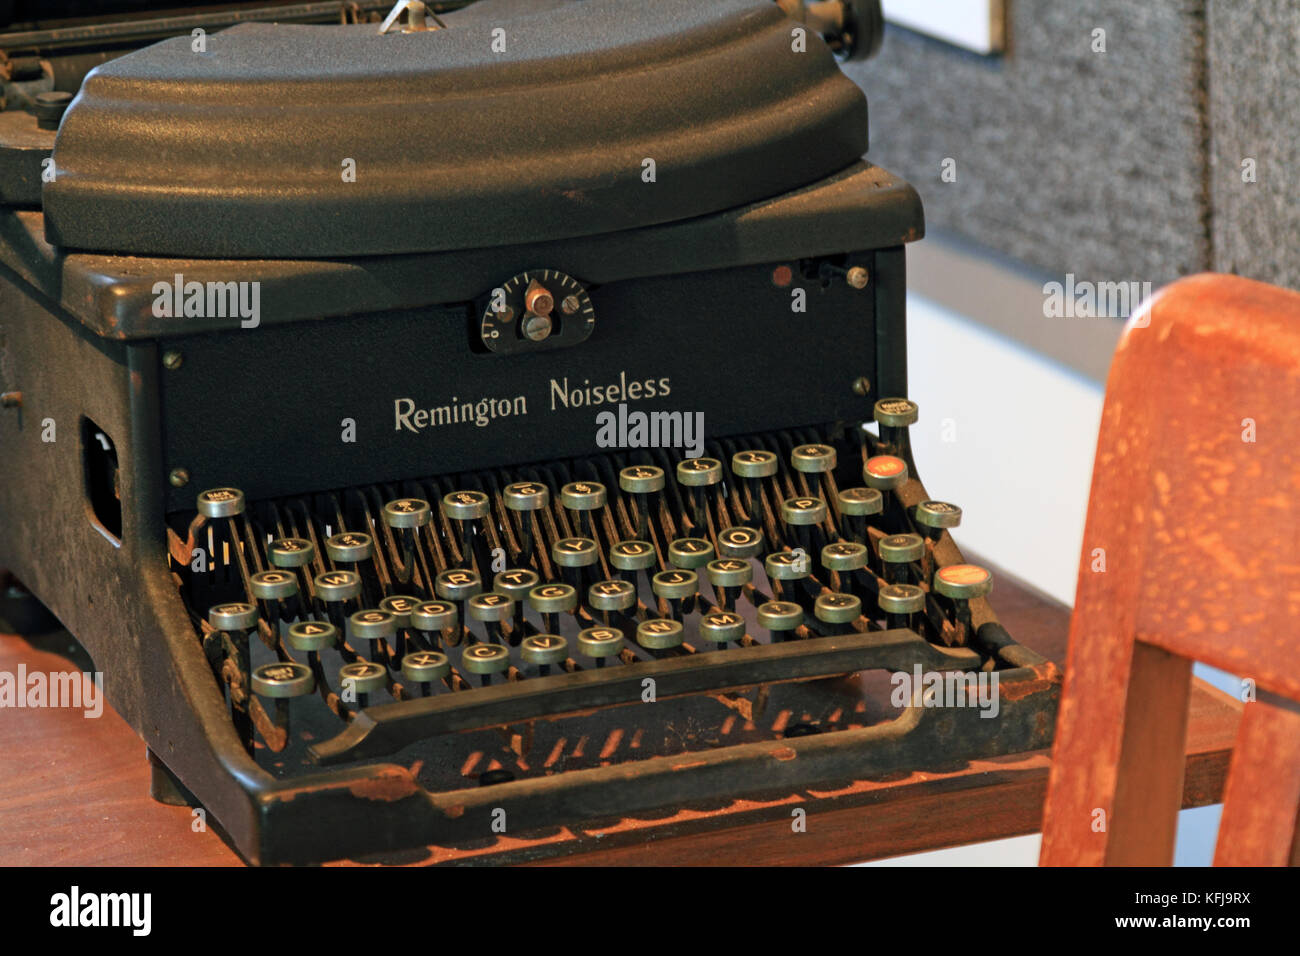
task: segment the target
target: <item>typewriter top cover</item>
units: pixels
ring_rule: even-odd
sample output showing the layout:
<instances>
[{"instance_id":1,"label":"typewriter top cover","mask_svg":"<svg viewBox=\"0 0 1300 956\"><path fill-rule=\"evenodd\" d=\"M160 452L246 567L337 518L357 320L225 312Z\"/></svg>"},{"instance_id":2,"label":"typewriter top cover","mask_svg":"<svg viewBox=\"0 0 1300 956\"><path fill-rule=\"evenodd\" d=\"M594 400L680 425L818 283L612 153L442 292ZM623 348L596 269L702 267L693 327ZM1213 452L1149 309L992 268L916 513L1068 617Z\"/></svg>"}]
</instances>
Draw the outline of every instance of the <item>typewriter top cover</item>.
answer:
<instances>
[{"instance_id":1,"label":"typewriter top cover","mask_svg":"<svg viewBox=\"0 0 1300 956\"><path fill-rule=\"evenodd\" d=\"M202 803L246 859L267 864L488 842L561 824L580 834L629 815L656 814L1046 745L1059 681L1052 667L1002 631L986 598L992 578L963 560L950 535L961 509L926 495L910 452L903 247L924 231L913 188L867 161L867 104L799 5L785 0L482 1L428 15L428 29L378 31L376 23L242 23L200 36L172 25L131 53L61 54L59 30L0 37L10 65L0 136L0 388L13 398L1 412L0 559L91 652L112 704L149 743L159 798ZM1003 679L997 720L972 709L889 708L867 692L882 675L919 669ZM48 421L73 440L41 441Z\"/></svg>"}]
</instances>

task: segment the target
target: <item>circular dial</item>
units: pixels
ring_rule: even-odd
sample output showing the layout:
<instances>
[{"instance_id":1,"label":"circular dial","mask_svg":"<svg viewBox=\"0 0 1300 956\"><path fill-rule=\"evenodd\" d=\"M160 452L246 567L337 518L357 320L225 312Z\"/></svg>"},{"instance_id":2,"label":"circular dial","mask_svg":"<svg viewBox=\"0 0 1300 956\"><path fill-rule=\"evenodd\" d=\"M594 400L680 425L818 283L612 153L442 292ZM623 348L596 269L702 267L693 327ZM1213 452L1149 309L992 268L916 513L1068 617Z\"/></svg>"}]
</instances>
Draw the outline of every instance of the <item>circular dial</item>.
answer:
<instances>
[{"instance_id":1,"label":"circular dial","mask_svg":"<svg viewBox=\"0 0 1300 956\"><path fill-rule=\"evenodd\" d=\"M583 341L590 335L595 323L594 310L588 293L576 278L554 269L532 269L513 276L487 294L480 321L480 337L483 344L492 352L507 353L562 347Z\"/></svg>"}]
</instances>

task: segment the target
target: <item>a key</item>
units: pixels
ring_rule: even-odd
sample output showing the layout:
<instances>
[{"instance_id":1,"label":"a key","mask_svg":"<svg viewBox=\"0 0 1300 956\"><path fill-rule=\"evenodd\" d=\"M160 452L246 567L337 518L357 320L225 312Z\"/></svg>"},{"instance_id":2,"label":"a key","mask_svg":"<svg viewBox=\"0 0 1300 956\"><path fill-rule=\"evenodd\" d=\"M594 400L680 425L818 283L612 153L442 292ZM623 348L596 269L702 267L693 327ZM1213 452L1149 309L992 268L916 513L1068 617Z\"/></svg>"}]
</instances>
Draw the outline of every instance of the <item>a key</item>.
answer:
<instances>
[{"instance_id":1,"label":"a key","mask_svg":"<svg viewBox=\"0 0 1300 956\"><path fill-rule=\"evenodd\" d=\"M362 591L362 582L359 574L351 570L335 570L321 573L314 578L314 585L317 597L324 605L326 614L336 626L341 627L344 619L344 611L346 603L360 598Z\"/></svg>"},{"instance_id":2,"label":"a key","mask_svg":"<svg viewBox=\"0 0 1300 956\"><path fill-rule=\"evenodd\" d=\"M482 584L478 573L472 570L460 568L442 571L435 577L435 592L439 598L452 602L456 608L458 621L465 622L464 602L482 590ZM460 643L463 625L459 625L454 640L449 642L453 647Z\"/></svg>"},{"instance_id":3,"label":"a key","mask_svg":"<svg viewBox=\"0 0 1300 956\"><path fill-rule=\"evenodd\" d=\"M657 555L654 547L650 542L641 540L626 540L615 543L610 550L610 563L621 572L624 579L635 585L637 571L651 569L657 562Z\"/></svg>"},{"instance_id":4,"label":"a key","mask_svg":"<svg viewBox=\"0 0 1300 956\"><path fill-rule=\"evenodd\" d=\"M626 611L636 606L637 597L635 585L619 578L594 583L588 590L588 603L591 608L602 612L604 623L610 624L609 614Z\"/></svg>"},{"instance_id":5,"label":"a key","mask_svg":"<svg viewBox=\"0 0 1300 956\"><path fill-rule=\"evenodd\" d=\"M243 680L248 680L250 661L249 641L251 632L256 629L259 617L257 605L241 602L228 602L209 608L208 621L213 628L226 634L235 653L234 665ZM251 749L253 742L253 728L247 709L237 705L232 692L232 719L241 741L247 749ZM214 668L220 668L220 658L208 657ZM209 648L205 641L205 652Z\"/></svg>"},{"instance_id":6,"label":"a key","mask_svg":"<svg viewBox=\"0 0 1300 956\"><path fill-rule=\"evenodd\" d=\"M883 492L894 489L908 480L909 474L908 466L903 459L890 455L878 455L868 459L863 465L863 479L868 486Z\"/></svg>"},{"instance_id":7,"label":"a key","mask_svg":"<svg viewBox=\"0 0 1300 956\"><path fill-rule=\"evenodd\" d=\"M784 551L770 553L764 561L765 572L778 597L784 596L786 582L795 582L807 579L811 573L811 560L807 552L795 551Z\"/></svg>"},{"instance_id":8,"label":"a key","mask_svg":"<svg viewBox=\"0 0 1300 956\"><path fill-rule=\"evenodd\" d=\"M308 664L314 672L319 665L319 652L334 647L338 643L339 629L329 621L303 620L292 623L287 632L287 642L291 648L306 652L308 656Z\"/></svg>"}]
</instances>

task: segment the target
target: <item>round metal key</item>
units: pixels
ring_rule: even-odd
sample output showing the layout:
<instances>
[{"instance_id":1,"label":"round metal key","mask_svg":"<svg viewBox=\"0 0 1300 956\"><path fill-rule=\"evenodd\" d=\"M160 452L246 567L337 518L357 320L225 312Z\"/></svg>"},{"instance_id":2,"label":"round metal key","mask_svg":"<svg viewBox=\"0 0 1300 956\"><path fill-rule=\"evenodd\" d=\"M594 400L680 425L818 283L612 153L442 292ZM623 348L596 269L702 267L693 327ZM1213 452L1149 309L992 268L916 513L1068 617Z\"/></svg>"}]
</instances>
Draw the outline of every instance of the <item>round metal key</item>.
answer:
<instances>
[{"instance_id":1,"label":"round metal key","mask_svg":"<svg viewBox=\"0 0 1300 956\"><path fill-rule=\"evenodd\" d=\"M806 553L790 551L772 553L765 559L765 570L769 579L782 581L791 580L800 580L806 578L810 575L810 558Z\"/></svg>"},{"instance_id":2,"label":"round metal key","mask_svg":"<svg viewBox=\"0 0 1300 956\"><path fill-rule=\"evenodd\" d=\"M312 693L315 688L315 680L312 670L303 664L292 662L278 662L259 666L253 671L251 677L251 685L254 692L260 696L277 699L294 698Z\"/></svg>"},{"instance_id":3,"label":"round metal key","mask_svg":"<svg viewBox=\"0 0 1300 956\"><path fill-rule=\"evenodd\" d=\"M526 512L541 510L547 506L550 499L549 490L547 486L538 482L525 481L509 484L503 489L502 494L506 508L513 511Z\"/></svg>"},{"instance_id":4,"label":"round metal key","mask_svg":"<svg viewBox=\"0 0 1300 956\"><path fill-rule=\"evenodd\" d=\"M382 513L384 521L389 527L397 529L410 529L422 527L428 524L431 519L432 511L428 501L417 498L401 498L385 503Z\"/></svg>"},{"instance_id":5,"label":"round metal key","mask_svg":"<svg viewBox=\"0 0 1300 956\"><path fill-rule=\"evenodd\" d=\"M349 570L337 570L319 573L313 580L318 597L327 602L341 602L359 597L362 590L361 578L357 573Z\"/></svg>"},{"instance_id":6,"label":"round metal key","mask_svg":"<svg viewBox=\"0 0 1300 956\"><path fill-rule=\"evenodd\" d=\"M653 545L649 542L637 540L626 540L615 543L610 550L610 560L614 567L621 570L638 570L647 569L655 565L657 558Z\"/></svg>"},{"instance_id":7,"label":"round metal key","mask_svg":"<svg viewBox=\"0 0 1300 956\"><path fill-rule=\"evenodd\" d=\"M325 546L327 555L333 560L339 562L357 562L371 558L373 554L373 541L370 535L359 532L340 532L329 537L326 541Z\"/></svg>"},{"instance_id":8,"label":"round metal key","mask_svg":"<svg viewBox=\"0 0 1300 956\"><path fill-rule=\"evenodd\" d=\"M468 599L466 607L469 618L482 622L497 622L508 620L513 616L514 608L514 603L512 599L505 595L493 592L476 594Z\"/></svg>"},{"instance_id":9,"label":"round metal key","mask_svg":"<svg viewBox=\"0 0 1300 956\"><path fill-rule=\"evenodd\" d=\"M393 616L396 626L400 628L411 627L411 615L413 610L420 602L419 598L407 595L392 595L382 599L379 604L379 609L389 613Z\"/></svg>"},{"instance_id":10,"label":"round metal key","mask_svg":"<svg viewBox=\"0 0 1300 956\"><path fill-rule=\"evenodd\" d=\"M296 650L318 652L335 646L338 641L338 630L335 625L327 621L308 620L294 622L288 629L287 638L289 645Z\"/></svg>"},{"instance_id":11,"label":"round metal key","mask_svg":"<svg viewBox=\"0 0 1300 956\"><path fill-rule=\"evenodd\" d=\"M925 541L918 535L906 533L883 537L878 544L878 549L881 560L886 563L897 564L905 564L921 560L925 550Z\"/></svg>"},{"instance_id":12,"label":"round metal key","mask_svg":"<svg viewBox=\"0 0 1300 956\"><path fill-rule=\"evenodd\" d=\"M577 593L575 588L570 585L562 583L547 583L533 588L529 593L528 600L534 609L540 613L559 613L573 610L577 605Z\"/></svg>"},{"instance_id":13,"label":"round metal key","mask_svg":"<svg viewBox=\"0 0 1300 956\"><path fill-rule=\"evenodd\" d=\"M721 481L723 477L722 465L717 459L704 457L682 459L676 466L677 479L680 484L691 487L697 487L713 485Z\"/></svg>"},{"instance_id":14,"label":"round metal key","mask_svg":"<svg viewBox=\"0 0 1300 956\"><path fill-rule=\"evenodd\" d=\"M868 459L863 467L863 477L867 485L878 490L890 490L904 483L908 478L908 466L902 459L889 455L880 455Z\"/></svg>"},{"instance_id":15,"label":"round metal key","mask_svg":"<svg viewBox=\"0 0 1300 956\"><path fill-rule=\"evenodd\" d=\"M701 639L719 643L726 643L739 641L744 637L746 630L745 621L739 614L728 611L711 612L702 616L699 623L699 631Z\"/></svg>"},{"instance_id":16,"label":"round metal key","mask_svg":"<svg viewBox=\"0 0 1300 956\"><path fill-rule=\"evenodd\" d=\"M760 625L770 630L777 631L788 631L797 628L803 621L803 610L797 603L782 601L770 601L762 604L757 608L757 618Z\"/></svg>"},{"instance_id":17,"label":"round metal key","mask_svg":"<svg viewBox=\"0 0 1300 956\"><path fill-rule=\"evenodd\" d=\"M449 569L441 572L435 577L435 591L437 595L445 600L465 600L482 591L482 584L479 575L475 571L467 569Z\"/></svg>"},{"instance_id":18,"label":"round metal key","mask_svg":"<svg viewBox=\"0 0 1300 956\"><path fill-rule=\"evenodd\" d=\"M392 637L396 634L397 625L393 614L389 612L375 609L367 609L353 613L349 619L351 634L358 639L374 640Z\"/></svg>"},{"instance_id":19,"label":"round metal key","mask_svg":"<svg viewBox=\"0 0 1300 956\"><path fill-rule=\"evenodd\" d=\"M670 563L679 568L692 569L701 567L708 563L714 556L714 551L712 543L706 539L695 537L687 537L673 540L669 545L668 554Z\"/></svg>"},{"instance_id":20,"label":"round metal key","mask_svg":"<svg viewBox=\"0 0 1300 956\"><path fill-rule=\"evenodd\" d=\"M862 487L854 487L840 490L837 495L837 504L841 515L858 516L864 516L882 513L884 500L880 491L874 488Z\"/></svg>"},{"instance_id":21,"label":"round metal key","mask_svg":"<svg viewBox=\"0 0 1300 956\"><path fill-rule=\"evenodd\" d=\"M710 561L706 566L706 573L711 584L717 587L742 587L746 584L751 583L753 578L753 566L748 560L736 558L721 558Z\"/></svg>"},{"instance_id":22,"label":"round metal key","mask_svg":"<svg viewBox=\"0 0 1300 956\"><path fill-rule=\"evenodd\" d=\"M867 567L869 555L868 549L865 545L855 542L836 542L823 547L821 554L821 564L829 570L838 571L852 571Z\"/></svg>"},{"instance_id":23,"label":"round metal key","mask_svg":"<svg viewBox=\"0 0 1300 956\"><path fill-rule=\"evenodd\" d=\"M698 590L698 576L694 571L685 569L670 569L655 574L652 580L652 590L657 596L669 599L683 599L694 595Z\"/></svg>"},{"instance_id":24,"label":"round metal key","mask_svg":"<svg viewBox=\"0 0 1300 956\"><path fill-rule=\"evenodd\" d=\"M605 506L607 502L607 492L605 487L602 483L593 481L576 481L563 485L560 493L561 503L570 510L583 511L591 511L599 509Z\"/></svg>"},{"instance_id":25,"label":"round metal key","mask_svg":"<svg viewBox=\"0 0 1300 956\"><path fill-rule=\"evenodd\" d=\"M644 621L638 625L636 635L638 643L645 648L659 650L680 646L683 641L683 625L679 622L674 620L661 618Z\"/></svg>"},{"instance_id":26,"label":"round metal key","mask_svg":"<svg viewBox=\"0 0 1300 956\"><path fill-rule=\"evenodd\" d=\"M568 645L566 639L560 635L550 634L538 634L526 638L520 643L521 659L527 663L541 665L561 663L568 658Z\"/></svg>"},{"instance_id":27,"label":"round metal key","mask_svg":"<svg viewBox=\"0 0 1300 956\"><path fill-rule=\"evenodd\" d=\"M227 487L210 489L200 493L197 497L197 512L210 519L233 517L245 512L245 495L240 489Z\"/></svg>"},{"instance_id":28,"label":"round metal key","mask_svg":"<svg viewBox=\"0 0 1300 956\"><path fill-rule=\"evenodd\" d=\"M589 658L606 658L616 656L622 648L624 641L624 635L616 629L607 627L592 627L581 630L577 637L577 644L579 651Z\"/></svg>"},{"instance_id":29,"label":"round metal key","mask_svg":"<svg viewBox=\"0 0 1300 956\"><path fill-rule=\"evenodd\" d=\"M890 614L906 615L923 611L925 604L925 592L918 585L904 584L890 584L881 587L878 593L878 604L880 609Z\"/></svg>"},{"instance_id":30,"label":"round metal key","mask_svg":"<svg viewBox=\"0 0 1300 956\"><path fill-rule=\"evenodd\" d=\"M922 502L915 507L915 519L917 523L932 530L949 529L959 526L962 515L962 509L952 503L931 500Z\"/></svg>"},{"instance_id":31,"label":"round metal key","mask_svg":"<svg viewBox=\"0 0 1300 956\"><path fill-rule=\"evenodd\" d=\"M415 651L404 656L402 662L402 675L409 680L425 684L440 679L450 674L450 662L444 653L433 651Z\"/></svg>"},{"instance_id":32,"label":"round metal key","mask_svg":"<svg viewBox=\"0 0 1300 956\"><path fill-rule=\"evenodd\" d=\"M283 599L296 595L299 590L297 580L292 572L278 570L269 570L254 573L249 580L250 589L254 597L263 600L276 600Z\"/></svg>"},{"instance_id":33,"label":"round metal key","mask_svg":"<svg viewBox=\"0 0 1300 956\"><path fill-rule=\"evenodd\" d=\"M731 465L733 473L739 477L746 478L758 478L769 477L777 473L779 466L778 456L773 452L765 450L745 450L735 453L732 457Z\"/></svg>"},{"instance_id":34,"label":"round metal key","mask_svg":"<svg viewBox=\"0 0 1300 956\"><path fill-rule=\"evenodd\" d=\"M222 631L233 632L250 630L256 626L259 615L256 605L242 602L230 602L210 607L208 614L208 621L215 628Z\"/></svg>"},{"instance_id":35,"label":"round metal key","mask_svg":"<svg viewBox=\"0 0 1300 956\"><path fill-rule=\"evenodd\" d=\"M781 506L781 517L788 525L805 526L816 525L825 520L827 515L827 504L823 499L815 497L805 496L786 499Z\"/></svg>"},{"instance_id":36,"label":"round metal key","mask_svg":"<svg viewBox=\"0 0 1300 956\"><path fill-rule=\"evenodd\" d=\"M819 621L836 624L850 623L854 621L861 615L862 609L861 601L857 596L841 593L831 592L820 594L816 599L814 605L814 614Z\"/></svg>"},{"instance_id":37,"label":"round metal key","mask_svg":"<svg viewBox=\"0 0 1300 956\"><path fill-rule=\"evenodd\" d=\"M556 564L562 567L587 567L595 564L599 558L597 542L591 538L583 537L568 537L557 540L552 547L552 558Z\"/></svg>"},{"instance_id":38,"label":"round metal key","mask_svg":"<svg viewBox=\"0 0 1300 956\"><path fill-rule=\"evenodd\" d=\"M526 600L530 591L540 583L540 577L536 572L530 569L507 569L498 573L493 580L493 589L517 602Z\"/></svg>"},{"instance_id":39,"label":"round metal key","mask_svg":"<svg viewBox=\"0 0 1300 956\"><path fill-rule=\"evenodd\" d=\"M604 611L616 611L628 609L636 605L636 590L632 583L624 580L607 580L591 585L588 592L588 603L594 609Z\"/></svg>"},{"instance_id":40,"label":"round metal key","mask_svg":"<svg viewBox=\"0 0 1300 956\"><path fill-rule=\"evenodd\" d=\"M906 427L918 421L918 406L907 398L881 398L874 405L874 418L880 425L888 427Z\"/></svg>"},{"instance_id":41,"label":"round metal key","mask_svg":"<svg viewBox=\"0 0 1300 956\"><path fill-rule=\"evenodd\" d=\"M933 590L952 599L965 600L981 597L990 593L992 588L992 575L986 568L970 564L948 565L937 570L934 575Z\"/></svg>"},{"instance_id":42,"label":"round metal key","mask_svg":"<svg viewBox=\"0 0 1300 956\"><path fill-rule=\"evenodd\" d=\"M411 626L426 632L437 632L447 627L452 627L456 625L458 616L456 606L446 601L425 601L416 605L411 612Z\"/></svg>"},{"instance_id":43,"label":"round metal key","mask_svg":"<svg viewBox=\"0 0 1300 956\"><path fill-rule=\"evenodd\" d=\"M293 568L300 567L310 564L315 558L315 547L309 539L295 537L274 539L268 546L267 552L269 562L277 568Z\"/></svg>"},{"instance_id":44,"label":"round metal key","mask_svg":"<svg viewBox=\"0 0 1300 956\"><path fill-rule=\"evenodd\" d=\"M794 448L791 453L791 464L796 471L807 473L823 473L833 471L837 463L836 451L832 446L824 444L804 444Z\"/></svg>"},{"instance_id":45,"label":"round metal key","mask_svg":"<svg viewBox=\"0 0 1300 956\"><path fill-rule=\"evenodd\" d=\"M756 558L762 550L763 538L761 532L745 526L731 526L719 533L718 538L719 551L723 556L735 558Z\"/></svg>"},{"instance_id":46,"label":"round metal key","mask_svg":"<svg viewBox=\"0 0 1300 956\"><path fill-rule=\"evenodd\" d=\"M507 670L510 664L509 651L504 645L492 643L479 643L465 648L461 661L465 670L480 675L499 673Z\"/></svg>"},{"instance_id":47,"label":"round metal key","mask_svg":"<svg viewBox=\"0 0 1300 956\"><path fill-rule=\"evenodd\" d=\"M485 518L490 514L491 501L487 493L477 490L457 490L445 495L441 502L442 511L448 518L458 520L477 520Z\"/></svg>"},{"instance_id":48,"label":"round metal key","mask_svg":"<svg viewBox=\"0 0 1300 956\"><path fill-rule=\"evenodd\" d=\"M387 668L372 662L358 661L342 665L339 671L340 682L345 689L349 688L357 694L367 694L385 688L388 682Z\"/></svg>"},{"instance_id":49,"label":"round metal key","mask_svg":"<svg viewBox=\"0 0 1300 956\"><path fill-rule=\"evenodd\" d=\"M665 487L666 481L663 469L652 465L633 465L621 469L619 473L619 485L624 492L636 494L644 494L653 493L661 490Z\"/></svg>"}]
</instances>

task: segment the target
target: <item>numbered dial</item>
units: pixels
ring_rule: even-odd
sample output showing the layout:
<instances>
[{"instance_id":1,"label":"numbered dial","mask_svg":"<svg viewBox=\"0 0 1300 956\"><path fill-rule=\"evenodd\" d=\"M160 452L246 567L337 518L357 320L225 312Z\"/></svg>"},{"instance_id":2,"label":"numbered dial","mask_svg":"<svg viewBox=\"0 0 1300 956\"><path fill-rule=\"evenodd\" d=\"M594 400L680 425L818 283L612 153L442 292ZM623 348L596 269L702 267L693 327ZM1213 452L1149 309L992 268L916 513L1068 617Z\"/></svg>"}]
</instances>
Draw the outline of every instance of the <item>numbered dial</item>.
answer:
<instances>
[{"instance_id":1,"label":"numbered dial","mask_svg":"<svg viewBox=\"0 0 1300 956\"><path fill-rule=\"evenodd\" d=\"M516 275L487 293L481 317L480 340L490 351L503 354L563 347L579 343L590 337L595 321L593 306L584 287L571 276L553 269L533 269Z\"/></svg>"}]
</instances>

